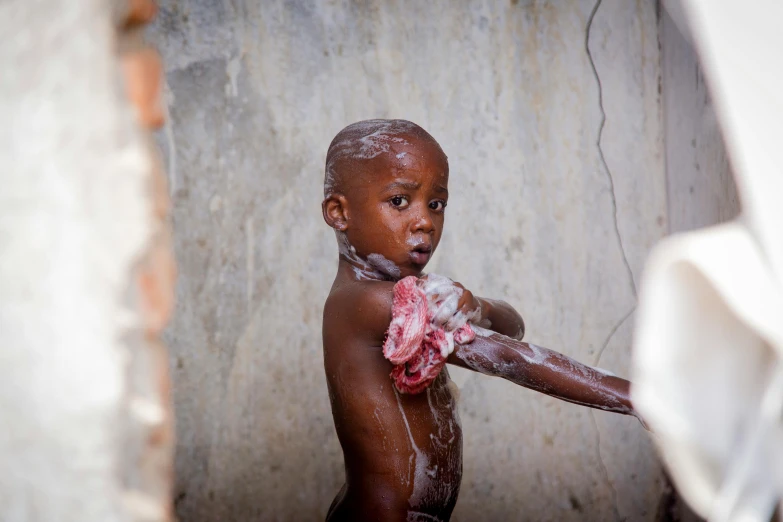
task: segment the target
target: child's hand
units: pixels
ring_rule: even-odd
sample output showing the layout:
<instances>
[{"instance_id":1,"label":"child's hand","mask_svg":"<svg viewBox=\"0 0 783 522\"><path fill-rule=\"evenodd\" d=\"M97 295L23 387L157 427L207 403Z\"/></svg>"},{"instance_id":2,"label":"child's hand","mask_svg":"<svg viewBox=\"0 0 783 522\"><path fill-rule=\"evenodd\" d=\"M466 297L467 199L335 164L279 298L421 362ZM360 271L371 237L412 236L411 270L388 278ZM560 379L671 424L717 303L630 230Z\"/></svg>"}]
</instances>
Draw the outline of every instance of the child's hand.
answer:
<instances>
[{"instance_id":1,"label":"child's hand","mask_svg":"<svg viewBox=\"0 0 783 522\"><path fill-rule=\"evenodd\" d=\"M481 301L462 285L442 276L432 274L422 277L424 290L430 303L437 303L437 309L433 314L435 324L450 332L458 329L468 322L477 323L481 321L483 308Z\"/></svg>"},{"instance_id":2,"label":"child's hand","mask_svg":"<svg viewBox=\"0 0 783 522\"><path fill-rule=\"evenodd\" d=\"M457 311L446 323L444 327L445 331L452 331L458 329L463 326L466 322L477 323L481 322L483 308L480 300L474 296L471 292L458 282L453 282L454 286L460 289L462 293L457 305Z\"/></svg>"}]
</instances>

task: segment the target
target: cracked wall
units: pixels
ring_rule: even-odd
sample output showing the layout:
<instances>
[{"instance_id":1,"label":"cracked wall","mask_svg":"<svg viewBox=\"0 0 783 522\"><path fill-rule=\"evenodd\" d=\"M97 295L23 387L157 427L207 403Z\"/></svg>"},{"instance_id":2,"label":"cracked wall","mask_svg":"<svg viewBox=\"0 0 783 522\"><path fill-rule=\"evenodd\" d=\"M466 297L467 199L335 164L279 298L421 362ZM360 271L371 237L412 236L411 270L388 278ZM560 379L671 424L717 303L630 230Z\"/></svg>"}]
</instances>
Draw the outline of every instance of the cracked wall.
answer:
<instances>
[{"instance_id":1,"label":"cracked wall","mask_svg":"<svg viewBox=\"0 0 783 522\"><path fill-rule=\"evenodd\" d=\"M160 17L149 35L163 53L167 69L170 125L158 138L167 155L179 271L177 311L166 337L171 348L178 435L176 505L183 520L317 520L323 517L343 478L341 452L333 430L321 361L321 312L336 266L336 241L320 216L324 157L329 141L345 124L369 117L400 117L418 122L438 139L451 160L451 195L444 238L430 269L458 279L477 294L506 299L525 316L530 340L627 375L636 285L647 251L667 230L657 13L655 2L538 2L519 0L480 2L278 2L162 0ZM662 486L659 468L645 432L636 421L559 402L495 379L456 370L452 374L462 391L460 409L465 435L465 476L454 520L653 520Z\"/></svg>"}]
</instances>

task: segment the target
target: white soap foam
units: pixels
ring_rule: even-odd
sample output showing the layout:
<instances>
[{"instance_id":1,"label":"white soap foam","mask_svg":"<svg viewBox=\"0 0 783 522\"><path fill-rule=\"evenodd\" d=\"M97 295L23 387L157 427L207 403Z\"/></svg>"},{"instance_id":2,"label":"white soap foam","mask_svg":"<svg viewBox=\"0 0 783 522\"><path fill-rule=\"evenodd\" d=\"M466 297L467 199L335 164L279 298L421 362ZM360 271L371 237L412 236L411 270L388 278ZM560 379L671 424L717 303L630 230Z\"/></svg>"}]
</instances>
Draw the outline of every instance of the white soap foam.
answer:
<instances>
[{"instance_id":1,"label":"white soap foam","mask_svg":"<svg viewBox=\"0 0 783 522\"><path fill-rule=\"evenodd\" d=\"M356 250L350 243L345 233L340 231L336 231L339 252L351 265L357 280L396 280L400 278L401 273L399 268L392 262L380 254L369 254L365 260L359 255Z\"/></svg>"},{"instance_id":2,"label":"white soap foam","mask_svg":"<svg viewBox=\"0 0 783 522\"><path fill-rule=\"evenodd\" d=\"M325 195L330 194L334 188L337 163L342 160L360 161L374 159L382 154L392 152L393 146L406 146L412 144L402 136L420 132L420 127L410 122L403 120L388 120L377 119L358 122L348 126L339 133L329 151L327 157L324 187ZM401 160L406 153L402 152L395 155Z\"/></svg>"},{"instance_id":3,"label":"white soap foam","mask_svg":"<svg viewBox=\"0 0 783 522\"><path fill-rule=\"evenodd\" d=\"M396 279L400 279L401 272L398 266L380 254L372 253L367 256L367 262L379 271Z\"/></svg>"}]
</instances>

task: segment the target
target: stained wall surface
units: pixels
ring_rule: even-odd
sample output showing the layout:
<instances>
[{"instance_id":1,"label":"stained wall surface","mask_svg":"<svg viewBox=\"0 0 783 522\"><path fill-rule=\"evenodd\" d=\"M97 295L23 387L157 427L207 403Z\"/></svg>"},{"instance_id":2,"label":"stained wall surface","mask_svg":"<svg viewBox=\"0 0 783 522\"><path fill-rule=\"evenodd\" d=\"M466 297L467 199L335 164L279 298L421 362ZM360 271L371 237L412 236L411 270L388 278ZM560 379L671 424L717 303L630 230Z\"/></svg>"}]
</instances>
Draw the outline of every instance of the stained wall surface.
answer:
<instances>
[{"instance_id":1,"label":"stained wall surface","mask_svg":"<svg viewBox=\"0 0 783 522\"><path fill-rule=\"evenodd\" d=\"M736 217L741 209L732 172L715 111L698 57L691 43L682 33L668 13L664 10L661 22L663 95L669 225L671 232L679 232L716 224ZM686 24L681 31L690 32Z\"/></svg>"},{"instance_id":2,"label":"stained wall surface","mask_svg":"<svg viewBox=\"0 0 783 522\"><path fill-rule=\"evenodd\" d=\"M657 8L655 2L412 1L326 1L162 0L160 17L149 35L165 57L171 123L158 139L166 152L179 272L176 314L166 336L171 349L178 436L176 504L182 520L320 520L343 482L342 454L333 429L321 359L321 313L337 264L336 240L320 216L324 158L331 137L346 124L365 118L406 118L421 124L440 141L451 163L450 201L443 241L429 269L455 278L477 294L507 300L525 316L529 340L627 375L637 282L648 250L668 229ZM464 481L454 520L654 520L662 486L659 467L646 434L636 420L565 404L486 376L455 370L451 373L462 392L460 410L465 437Z\"/></svg>"}]
</instances>

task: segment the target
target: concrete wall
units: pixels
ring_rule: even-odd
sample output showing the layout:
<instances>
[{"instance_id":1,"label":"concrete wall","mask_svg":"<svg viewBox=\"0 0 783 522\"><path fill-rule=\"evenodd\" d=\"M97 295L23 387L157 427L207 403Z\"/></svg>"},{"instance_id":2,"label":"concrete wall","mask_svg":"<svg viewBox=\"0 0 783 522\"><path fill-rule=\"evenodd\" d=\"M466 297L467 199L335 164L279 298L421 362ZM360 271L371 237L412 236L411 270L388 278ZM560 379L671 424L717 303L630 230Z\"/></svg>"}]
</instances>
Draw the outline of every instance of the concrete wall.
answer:
<instances>
[{"instance_id":1,"label":"concrete wall","mask_svg":"<svg viewBox=\"0 0 783 522\"><path fill-rule=\"evenodd\" d=\"M590 25L593 1L535 2L525 0L341 2L295 0L291 2L162 0L159 20L151 33L166 59L171 124L159 138L167 153L179 271L177 314L166 336L171 346L178 434L176 504L182 520L321 520L343 480L341 452L333 429L321 360L321 309L336 268L337 251L333 234L320 217L324 157L330 139L345 124L370 117L404 117L425 126L440 142L450 159L452 197L443 241L430 269L457 279L478 294L508 300L526 317L530 340L627 375L637 281L648 249L668 230L662 132L658 20L655 1L601 2ZM452 376L463 391L460 408L465 436L465 474L455 520L653 520L662 486L659 468L645 432L634 419L596 412L550 399L499 380L455 370Z\"/></svg>"},{"instance_id":2,"label":"concrete wall","mask_svg":"<svg viewBox=\"0 0 783 522\"><path fill-rule=\"evenodd\" d=\"M670 232L679 232L716 224L736 217L741 209L731 169L717 119L697 56L690 39L684 36L668 12L664 11L661 21L663 96L663 108L665 132L668 211ZM688 32L687 25L681 30ZM684 26L684 20L678 24Z\"/></svg>"}]
</instances>

